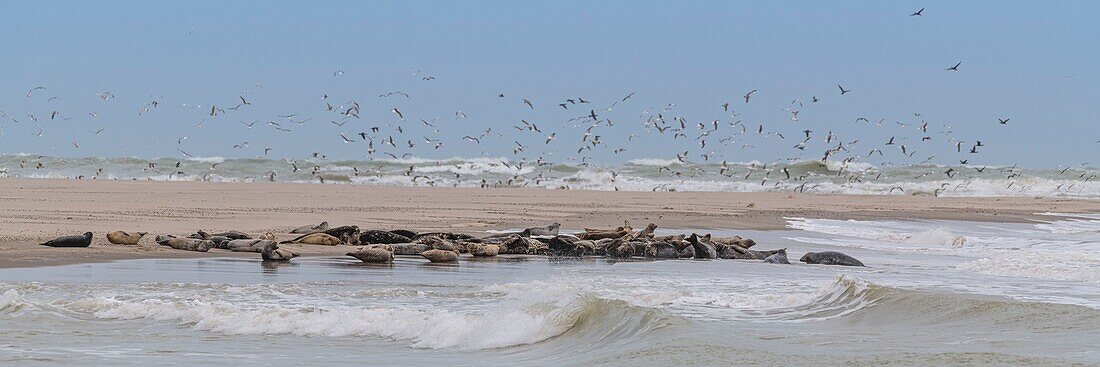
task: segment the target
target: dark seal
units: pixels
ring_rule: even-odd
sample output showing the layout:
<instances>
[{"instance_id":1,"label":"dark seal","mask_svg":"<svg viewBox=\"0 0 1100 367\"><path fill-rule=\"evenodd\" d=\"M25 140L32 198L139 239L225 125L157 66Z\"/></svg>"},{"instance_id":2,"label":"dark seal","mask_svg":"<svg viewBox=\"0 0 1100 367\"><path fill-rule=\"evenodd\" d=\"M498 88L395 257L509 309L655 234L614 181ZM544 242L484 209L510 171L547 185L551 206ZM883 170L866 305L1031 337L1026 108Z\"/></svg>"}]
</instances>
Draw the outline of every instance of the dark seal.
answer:
<instances>
[{"instance_id":1,"label":"dark seal","mask_svg":"<svg viewBox=\"0 0 1100 367\"><path fill-rule=\"evenodd\" d=\"M824 252L810 252L805 254L799 261L810 264L834 265L849 266L865 266L862 262L850 256L843 253L831 251Z\"/></svg>"},{"instance_id":2,"label":"dark seal","mask_svg":"<svg viewBox=\"0 0 1100 367\"><path fill-rule=\"evenodd\" d=\"M42 243L40 245L52 247L89 247L93 236L93 232L87 232L82 235L64 236Z\"/></svg>"}]
</instances>

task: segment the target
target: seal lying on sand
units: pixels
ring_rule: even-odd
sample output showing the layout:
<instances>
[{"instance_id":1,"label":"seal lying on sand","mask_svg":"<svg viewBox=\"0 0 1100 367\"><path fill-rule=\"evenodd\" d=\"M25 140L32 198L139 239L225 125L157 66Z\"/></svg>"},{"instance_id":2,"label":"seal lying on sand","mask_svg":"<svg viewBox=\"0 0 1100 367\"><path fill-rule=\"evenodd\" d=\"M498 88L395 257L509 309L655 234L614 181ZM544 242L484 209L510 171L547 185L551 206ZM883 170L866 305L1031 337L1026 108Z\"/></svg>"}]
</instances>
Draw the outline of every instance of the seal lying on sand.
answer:
<instances>
[{"instance_id":1,"label":"seal lying on sand","mask_svg":"<svg viewBox=\"0 0 1100 367\"><path fill-rule=\"evenodd\" d=\"M276 242L267 240L255 239L248 240L235 240L229 241L224 248L234 252L252 252L261 253L266 246Z\"/></svg>"},{"instance_id":2,"label":"seal lying on sand","mask_svg":"<svg viewBox=\"0 0 1100 367\"><path fill-rule=\"evenodd\" d=\"M380 230L364 230L359 236L359 242L364 245L369 244L388 244L407 243L412 242L411 236L409 237L388 231Z\"/></svg>"},{"instance_id":3,"label":"seal lying on sand","mask_svg":"<svg viewBox=\"0 0 1100 367\"><path fill-rule=\"evenodd\" d=\"M636 250L634 245L630 242L619 239L613 239L605 248L606 255L615 258L629 258L634 256Z\"/></svg>"},{"instance_id":4,"label":"seal lying on sand","mask_svg":"<svg viewBox=\"0 0 1100 367\"><path fill-rule=\"evenodd\" d=\"M156 241L158 244L180 250L203 252L206 252L215 246L212 241L189 238L181 238L170 235L161 235L156 237Z\"/></svg>"},{"instance_id":5,"label":"seal lying on sand","mask_svg":"<svg viewBox=\"0 0 1100 367\"><path fill-rule=\"evenodd\" d=\"M666 242L651 242L646 245L644 254L646 258L659 259L676 259L680 257L679 253L676 249L674 245Z\"/></svg>"},{"instance_id":6,"label":"seal lying on sand","mask_svg":"<svg viewBox=\"0 0 1100 367\"><path fill-rule=\"evenodd\" d=\"M807 252L799 261L810 264L836 265L847 266L865 266L862 262L850 256L843 253L831 251L824 252Z\"/></svg>"},{"instance_id":7,"label":"seal lying on sand","mask_svg":"<svg viewBox=\"0 0 1100 367\"><path fill-rule=\"evenodd\" d=\"M52 247L89 247L93 236L92 232L87 232L82 235L64 236L42 243L40 245Z\"/></svg>"},{"instance_id":8,"label":"seal lying on sand","mask_svg":"<svg viewBox=\"0 0 1100 367\"><path fill-rule=\"evenodd\" d=\"M634 230L628 223L624 223L624 226L609 230L605 229L601 229L585 228L583 233L578 234L577 237L584 240L595 240L607 238L621 238L630 234Z\"/></svg>"},{"instance_id":9,"label":"seal lying on sand","mask_svg":"<svg viewBox=\"0 0 1100 367\"><path fill-rule=\"evenodd\" d=\"M233 240L246 239L253 239L250 235L239 231L233 230L229 231L211 234L211 236L218 236L225 237L229 238Z\"/></svg>"},{"instance_id":10,"label":"seal lying on sand","mask_svg":"<svg viewBox=\"0 0 1100 367\"><path fill-rule=\"evenodd\" d=\"M694 258L701 259L715 259L719 256L714 246L710 243L711 236L708 234L700 238L697 234L693 233L688 239L688 241L691 245L693 249Z\"/></svg>"},{"instance_id":11,"label":"seal lying on sand","mask_svg":"<svg viewBox=\"0 0 1100 367\"><path fill-rule=\"evenodd\" d=\"M775 253L765 258L763 262L767 263L778 264L790 264L786 253L786 249L782 249Z\"/></svg>"},{"instance_id":12,"label":"seal lying on sand","mask_svg":"<svg viewBox=\"0 0 1100 367\"><path fill-rule=\"evenodd\" d=\"M533 240L516 234L513 234L503 240L500 244L500 253L505 254L528 254L529 250L532 246L531 244Z\"/></svg>"},{"instance_id":13,"label":"seal lying on sand","mask_svg":"<svg viewBox=\"0 0 1100 367\"><path fill-rule=\"evenodd\" d=\"M295 228L288 233L295 234L307 234L317 232L325 231L331 228L326 220L317 225L307 225Z\"/></svg>"},{"instance_id":14,"label":"seal lying on sand","mask_svg":"<svg viewBox=\"0 0 1100 367\"><path fill-rule=\"evenodd\" d=\"M137 245L142 237L148 233L146 232L140 232L130 233L123 231L113 231L106 234L107 241L113 244L126 245Z\"/></svg>"},{"instance_id":15,"label":"seal lying on sand","mask_svg":"<svg viewBox=\"0 0 1100 367\"><path fill-rule=\"evenodd\" d=\"M472 255L476 257L494 257L498 255L500 249L500 245L490 244L480 244L472 243L467 246L468 252Z\"/></svg>"},{"instance_id":16,"label":"seal lying on sand","mask_svg":"<svg viewBox=\"0 0 1100 367\"><path fill-rule=\"evenodd\" d=\"M433 263L453 263L458 261L459 257L458 253L453 251L442 250L436 249L425 251L419 254Z\"/></svg>"},{"instance_id":17,"label":"seal lying on sand","mask_svg":"<svg viewBox=\"0 0 1100 367\"><path fill-rule=\"evenodd\" d=\"M547 241L549 256L578 257L594 255L595 246L594 242L587 240L577 240L570 236L559 235L551 238Z\"/></svg>"},{"instance_id":18,"label":"seal lying on sand","mask_svg":"<svg viewBox=\"0 0 1100 367\"><path fill-rule=\"evenodd\" d=\"M393 251L395 255L399 255L412 256L419 255L423 252L430 250L431 248L429 245L421 243L406 243L402 244L391 244Z\"/></svg>"},{"instance_id":19,"label":"seal lying on sand","mask_svg":"<svg viewBox=\"0 0 1100 367\"><path fill-rule=\"evenodd\" d=\"M523 237L540 236L558 236L561 224L557 223L553 223L545 227L534 227L528 228L520 232L519 235Z\"/></svg>"},{"instance_id":20,"label":"seal lying on sand","mask_svg":"<svg viewBox=\"0 0 1100 367\"><path fill-rule=\"evenodd\" d=\"M298 253L288 250L279 248L276 242L260 240L266 244L260 252L263 261L288 261L300 255Z\"/></svg>"},{"instance_id":21,"label":"seal lying on sand","mask_svg":"<svg viewBox=\"0 0 1100 367\"><path fill-rule=\"evenodd\" d=\"M745 249L748 249L752 247L757 243L751 239L743 239L737 235L732 237L714 238L710 242L716 246L738 246Z\"/></svg>"},{"instance_id":22,"label":"seal lying on sand","mask_svg":"<svg viewBox=\"0 0 1100 367\"><path fill-rule=\"evenodd\" d=\"M354 257L366 263L392 263L394 256L392 246L384 245L374 245L361 248L356 251L349 252L345 255Z\"/></svg>"},{"instance_id":23,"label":"seal lying on sand","mask_svg":"<svg viewBox=\"0 0 1100 367\"><path fill-rule=\"evenodd\" d=\"M331 235L322 232L318 232L301 236L292 240L280 242L283 243L296 243L318 245L334 246L343 244L343 241Z\"/></svg>"}]
</instances>

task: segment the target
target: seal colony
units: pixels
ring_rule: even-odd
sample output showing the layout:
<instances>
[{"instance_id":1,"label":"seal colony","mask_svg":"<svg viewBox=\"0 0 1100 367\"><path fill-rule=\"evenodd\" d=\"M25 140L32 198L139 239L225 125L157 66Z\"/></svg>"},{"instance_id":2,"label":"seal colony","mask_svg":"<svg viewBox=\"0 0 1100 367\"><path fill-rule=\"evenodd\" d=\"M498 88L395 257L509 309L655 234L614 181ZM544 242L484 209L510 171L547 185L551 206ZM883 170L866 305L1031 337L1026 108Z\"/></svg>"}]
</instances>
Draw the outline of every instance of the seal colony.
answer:
<instances>
[{"instance_id":1,"label":"seal colony","mask_svg":"<svg viewBox=\"0 0 1100 367\"><path fill-rule=\"evenodd\" d=\"M481 237L456 232L417 232L405 229L380 230L376 229L361 230L355 225L330 227L327 221L317 225L306 225L287 230L285 234L298 235L292 239L278 242L274 233L268 232L255 238L244 232L232 230L212 234L202 230L187 236L164 234L155 236L156 244L184 251L208 252L213 249L259 253L264 261L289 261L300 254L279 247L280 243L323 246L361 246L345 255L370 264L391 264L396 256L422 257L432 263L458 263L463 254L480 258L507 255L544 256L562 258L600 257L618 259L637 258L655 260L690 259L711 260L721 259L756 260L771 264L789 264L786 249L754 250L755 240L737 236L717 238L696 233L656 236L657 224L651 223L637 231L628 223L616 228L586 228L576 233L563 233L558 222L542 227L532 227L517 232L493 234ZM861 261L840 252L809 252L800 258L800 262L811 264L849 266L865 266ZM54 247L90 247L93 234L88 232L83 235L60 237L41 244ZM105 236L111 244L136 245L146 232L112 231Z\"/></svg>"}]
</instances>

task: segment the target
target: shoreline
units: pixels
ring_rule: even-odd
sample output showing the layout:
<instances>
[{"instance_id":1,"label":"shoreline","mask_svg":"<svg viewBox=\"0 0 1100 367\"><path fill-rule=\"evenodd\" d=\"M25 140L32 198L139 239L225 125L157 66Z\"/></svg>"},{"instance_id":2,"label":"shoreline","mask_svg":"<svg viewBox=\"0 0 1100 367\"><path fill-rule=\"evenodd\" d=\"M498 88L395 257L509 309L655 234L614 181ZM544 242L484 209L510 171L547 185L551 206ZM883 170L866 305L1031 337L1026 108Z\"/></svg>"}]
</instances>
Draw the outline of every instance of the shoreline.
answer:
<instances>
[{"instance_id":1,"label":"shoreline","mask_svg":"<svg viewBox=\"0 0 1100 367\"><path fill-rule=\"evenodd\" d=\"M201 229L209 231L236 230L258 234L269 231L279 234L298 226L328 221L333 225L356 225L364 229L409 229L421 231L437 230L484 234L486 230L542 226L556 221L567 229L620 226L625 219L637 228L652 222L663 228L684 228L738 230L787 230L785 218L796 217L851 220L949 220L1021 223L1052 220L1056 217L1036 213L1100 213L1100 200L1038 197L944 198L921 196L833 195L819 194L708 192L621 192L507 188L445 188L287 183L224 183L2 178L0 188L0 268L32 267L149 258L236 257L233 253L210 254L175 250L151 243L155 234L189 234ZM91 248L69 249L43 247L37 244L58 236L94 231L95 235ZM115 230L150 232L139 246L110 245L105 241L104 233ZM304 256L342 255L353 246L337 247L286 245ZM257 256L245 252L242 257Z\"/></svg>"}]
</instances>

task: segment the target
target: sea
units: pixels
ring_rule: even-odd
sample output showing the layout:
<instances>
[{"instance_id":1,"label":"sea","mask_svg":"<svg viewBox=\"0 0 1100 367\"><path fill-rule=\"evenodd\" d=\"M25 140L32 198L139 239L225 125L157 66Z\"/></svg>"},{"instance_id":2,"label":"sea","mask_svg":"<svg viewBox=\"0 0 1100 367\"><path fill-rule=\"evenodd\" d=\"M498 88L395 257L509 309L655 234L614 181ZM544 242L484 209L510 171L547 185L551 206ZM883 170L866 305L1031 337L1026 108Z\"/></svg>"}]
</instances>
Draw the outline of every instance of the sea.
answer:
<instances>
[{"instance_id":1,"label":"sea","mask_svg":"<svg viewBox=\"0 0 1100 367\"><path fill-rule=\"evenodd\" d=\"M947 165L926 164L908 165L874 164L853 161L737 162L696 162L673 159L637 159L618 164L601 164L586 162L517 161L499 157L431 159L411 157L392 159L353 160L333 160L322 156L296 160L257 158L192 157L184 158L73 158L20 154L0 155L0 177L183 181L318 183L450 187L520 187L581 190L771 192L803 192L807 193L983 197L994 196L1100 198L1100 168L1088 164L1042 169L1032 169L1013 166Z\"/></svg>"},{"instance_id":2,"label":"sea","mask_svg":"<svg viewBox=\"0 0 1100 367\"><path fill-rule=\"evenodd\" d=\"M715 236L739 235L757 240L756 249L787 249L792 265L743 260L614 260L505 256L484 259L464 258L456 265L433 265L417 257L399 257L391 266L366 265L351 257L307 257L279 264L244 258L147 259L21 269L0 269L0 366L134 365L151 366L233 365L237 366L364 365L551 366L1100 366L1100 214L1042 213L1030 224L926 220L841 220L786 217L787 229L777 231L709 230ZM841 251L860 259L867 267L812 265L796 262L807 251ZM687 228L662 230L659 234L702 232ZM138 172L114 172L120 179ZM235 161L222 162L228 171Z\"/></svg>"}]
</instances>

